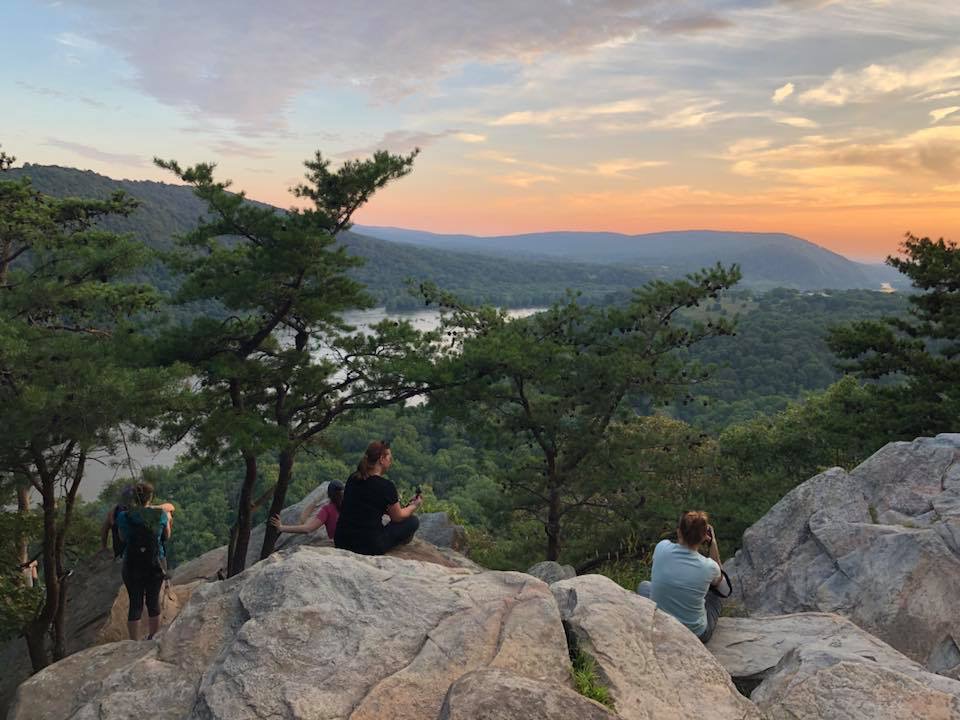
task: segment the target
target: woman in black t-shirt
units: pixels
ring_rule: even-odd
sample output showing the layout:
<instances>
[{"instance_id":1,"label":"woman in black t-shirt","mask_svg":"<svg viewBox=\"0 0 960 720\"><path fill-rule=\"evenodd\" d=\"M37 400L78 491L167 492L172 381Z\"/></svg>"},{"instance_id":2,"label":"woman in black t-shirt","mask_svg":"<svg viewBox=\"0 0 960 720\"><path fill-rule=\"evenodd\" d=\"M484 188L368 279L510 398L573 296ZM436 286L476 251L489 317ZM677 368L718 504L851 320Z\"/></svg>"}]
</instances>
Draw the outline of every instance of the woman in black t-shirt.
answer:
<instances>
[{"instance_id":1,"label":"woman in black t-shirt","mask_svg":"<svg viewBox=\"0 0 960 720\"><path fill-rule=\"evenodd\" d=\"M355 472L347 479L335 539L335 547L367 555L383 554L393 547L410 541L419 526L419 520L414 514L423 502L418 494L408 506L401 507L397 490L394 484L383 476L392 463L392 454L387 441L375 441L370 443ZM390 521L385 527L381 522L384 514L389 515Z\"/></svg>"}]
</instances>

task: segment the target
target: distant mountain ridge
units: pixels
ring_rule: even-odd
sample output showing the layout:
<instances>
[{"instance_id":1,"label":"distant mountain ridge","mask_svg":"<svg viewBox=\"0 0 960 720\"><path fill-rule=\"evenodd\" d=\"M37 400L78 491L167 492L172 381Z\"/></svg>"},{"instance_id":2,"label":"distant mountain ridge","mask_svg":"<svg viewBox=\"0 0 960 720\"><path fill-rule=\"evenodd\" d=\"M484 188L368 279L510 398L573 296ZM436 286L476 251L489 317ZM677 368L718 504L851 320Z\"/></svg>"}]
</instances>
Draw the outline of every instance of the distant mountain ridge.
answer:
<instances>
[{"instance_id":1,"label":"distant mountain ridge","mask_svg":"<svg viewBox=\"0 0 960 720\"><path fill-rule=\"evenodd\" d=\"M632 236L606 232L550 232L486 238L468 235L441 235L421 231L358 225L340 238L350 253L369 260L353 274L366 285L377 301L395 310L419 305L407 289L406 281L432 281L459 294L464 300L516 307L545 305L561 297L568 288L581 292L587 301L600 300L658 277L678 276L719 262L740 264L744 274L742 285L760 290L782 287L804 290L839 289L880 289L883 283L906 289L906 279L891 268L858 263L790 234L684 231ZM174 237L193 228L206 209L188 187L153 181L116 180L88 170L27 164L6 174L13 177L29 175L37 189L58 196L106 197L120 189L142 201L142 207L130 218L109 219L104 225L113 231L132 232L152 248L170 250ZM174 282L160 266L151 269L148 278L163 290L171 290Z\"/></svg>"},{"instance_id":2,"label":"distant mountain ridge","mask_svg":"<svg viewBox=\"0 0 960 720\"><path fill-rule=\"evenodd\" d=\"M759 288L782 286L800 289L880 289L884 282L899 288L909 287L906 278L890 267L856 262L804 239L789 234L700 230L674 231L632 235L608 232L585 232L563 231L486 237L461 234L441 234L391 227L357 226L355 231L380 239L448 250L467 251L499 256L549 258L602 264L633 265L680 274L719 262L740 264L744 275L743 284Z\"/></svg>"}]
</instances>

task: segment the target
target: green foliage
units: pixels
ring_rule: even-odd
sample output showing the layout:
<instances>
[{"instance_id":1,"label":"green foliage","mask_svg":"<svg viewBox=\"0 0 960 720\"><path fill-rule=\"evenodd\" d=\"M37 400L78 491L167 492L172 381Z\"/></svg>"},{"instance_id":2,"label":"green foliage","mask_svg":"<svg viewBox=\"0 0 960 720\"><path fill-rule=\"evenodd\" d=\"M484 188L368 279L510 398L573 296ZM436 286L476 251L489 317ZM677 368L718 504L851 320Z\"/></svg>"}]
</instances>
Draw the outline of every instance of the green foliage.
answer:
<instances>
[{"instance_id":1,"label":"green foliage","mask_svg":"<svg viewBox=\"0 0 960 720\"><path fill-rule=\"evenodd\" d=\"M899 380L870 386L873 401L868 418L871 429L883 431L887 436L906 438L954 430L960 413L960 249L955 242L918 238L908 234L902 246L903 257L889 257L887 263L909 276L918 292L909 297L910 311L908 317L888 317L881 320L863 320L832 330L829 339L830 346L844 361L843 368L868 381Z\"/></svg>"},{"instance_id":2,"label":"green foliage","mask_svg":"<svg viewBox=\"0 0 960 720\"><path fill-rule=\"evenodd\" d=\"M690 357L714 369L707 381L695 385L692 402L677 402L671 411L675 416L703 429L718 433L728 426L749 420L760 414L775 414L810 392L823 389L840 379L841 373L836 367L836 358L827 345L827 328L833 324L885 316L903 316L909 303L905 295L863 290L808 292L778 289L759 295L737 290L724 300L723 310L736 319L736 335L706 339L690 350Z\"/></svg>"},{"instance_id":3,"label":"green foliage","mask_svg":"<svg viewBox=\"0 0 960 720\"><path fill-rule=\"evenodd\" d=\"M0 180L0 428L0 475L15 478L20 485L30 484L40 495L43 507L42 560L43 602L25 629L35 670L46 665L50 659L45 637L53 624L53 660L64 655L61 590L71 529L76 525L73 513L88 454L95 449L114 449L121 424L150 424L178 378L177 368L161 371L147 370L131 365L139 340L131 319L155 308L159 297L152 288L126 281L130 274L147 260L149 251L130 237L103 230L97 223L108 217L130 215L137 203L120 192L106 199L54 198L35 190L28 179Z\"/></svg>"},{"instance_id":4,"label":"green foliage","mask_svg":"<svg viewBox=\"0 0 960 720\"><path fill-rule=\"evenodd\" d=\"M456 252L383 241L348 231L337 236L349 255L368 262L349 269L347 275L365 285L375 303L397 311L420 308L423 302L409 291L408 279L453 288L469 303L490 303L505 307L540 307L560 299L566 287L582 292L585 299L599 301L613 290L633 288L663 273L659 268L596 265L591 263L527 258L504 259L467 252ZM187 187L147 181L114 180L92 172L53 166L28 165L10 172L16 176L29 175L35 187L54 197L79 196L106 199L119 189L139 202L138 208L127 218L103 218L98 226L114 232L129 232L154 251L168 252L174 248L174 238L194 229L198 217L207 217L207 207ZM157 288L165 297L174 294L179 286L177 275L170 267L156 261L136 276ZM227 315L217 302L199 301L192 305L178 305L167 309L172 316L187 320L197 311L223 319Z\"/></svg>"},{"instance_id":5,"label":"green foliage","mask_svg":"<svg viewBox=\"0 0 960 720\"><path fill-rule=\"evenodd\" d=\"M635 416L624 401L628 396L647 403L664 402L675 396L701 371L676 353L707 337L731 332L730 324L723 319L677 323L679 311L715 298L739 278L738 270L717 267L675 282L656 281L636 290L626 306L584 307L572 296L543 312L524 318L511 318L490 308L473 309L426 287L427 300L438 300L452 311L448 322L453 338L462 342L462 352L450 366L450 387L431 399L438 414L457 418L491 444L502 448L507 462L499 477L515 508L539 520L547 536L546 559L557 560L563 541L562 526L599 514L610 516L642 502L635 483L625 474L624 459L649 448L637 434L625 440Z\"/></svg>"},{"instance_id":6,"label":"green foliage","mask_svg":"<svg viewBox=\"0 0 960 720\"><path fill-rule=\"evenodd\" d=\"M571 654L572 670L572 676L575 688L578 693L613 710L615 706L608 687L602 683L596 668L596 660L583 650L578 650Z\"/></svg>"}]
</instances>

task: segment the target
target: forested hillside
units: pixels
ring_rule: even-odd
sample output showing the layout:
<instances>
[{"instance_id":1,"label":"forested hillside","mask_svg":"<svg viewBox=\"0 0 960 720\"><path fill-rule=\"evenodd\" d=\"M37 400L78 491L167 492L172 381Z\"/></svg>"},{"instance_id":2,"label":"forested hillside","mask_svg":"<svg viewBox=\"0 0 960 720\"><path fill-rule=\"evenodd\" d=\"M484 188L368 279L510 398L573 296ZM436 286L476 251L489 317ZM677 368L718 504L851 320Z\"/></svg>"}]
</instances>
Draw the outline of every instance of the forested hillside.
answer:
<instances>
[{"instance_id":1,"label":"forested hillside","mask_svg":"<svg viewBox=\"0 0 960 720\"><path fill-rule=\"evenodd\" d=\"M415 247L346 232L340 238L350 254L365 258L368 262L350 273L364 284L377 303L392 309L407 309L419 306L417 299L408 292L407 281L431 281L442 287L454 288L465 301L511 307L542 306L559 298L569 289L582 292L586 299L599 299L613 290L635 287L656 276L661 271L645 268L601 265L555 259L514 259L508 262L487 255ZM204 205L187 187L150 181L115 180L92 172L56 166L29 165L9 171L10 177L28 175L37 189L57 197L82 197L105 198L120 189L142 202L141 206L128 217L103 219L101 226L115 232L131 232L151 248L165 250L172 249L174 237L191 229L204 214ZM172 280L167 269L159 263L148 269L147 279L165 293L172 288Z\"/></svg>"},{"instance_id":2,"label":"forested hillside","mask_svg":"<svg viewBox=\"0 0 960 720\"><path fill-rule=\"evenodd\" d=\"M743 274L742 285L761 290L779 287L813 290L826 289L880 289L882 282L905 288L909 285L906 278L892 268L880 264L872 265L855 262L799 237L780 233L730 232L703 230L677 231L634 235L606 232L547 232L505 236L483 237L467 235L449 235L397 228L361 226L358 231L378 238L436 248L477 252L514 258L535 257L661 268L663 272L676 276L719 262L740 264Z\"/></svg>"}]
</instances>

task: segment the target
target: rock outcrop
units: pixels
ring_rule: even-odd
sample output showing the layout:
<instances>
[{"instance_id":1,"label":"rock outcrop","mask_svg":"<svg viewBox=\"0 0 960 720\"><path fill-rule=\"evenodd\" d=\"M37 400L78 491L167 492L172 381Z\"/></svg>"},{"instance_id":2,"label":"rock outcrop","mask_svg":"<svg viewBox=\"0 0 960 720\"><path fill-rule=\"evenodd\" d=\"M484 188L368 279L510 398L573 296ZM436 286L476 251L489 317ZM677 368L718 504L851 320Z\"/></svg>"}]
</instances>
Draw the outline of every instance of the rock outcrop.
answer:
<instances>
[{"instance_id":1,"label":"rock outcrop","mask_svg":"<svg viewBox=\"0 0 960 720\"><path fill-rule=\"evenodd\" d=\"M527 570L527 573L542 580L548 584L576 577L576 571L571 565L562 565L554 561L543 561L534 565Z\"/></svg>"},{"instance_id":2,"label":"rock outcrop","mask_svg":"<svg viewBox=\"0 0 960 720\"><path fill-rule=\"evenodd\" d=\"M769 618L721 618L709 645L711 651L741 687L757 685L749 696L771 720L812 720L819 718L841 717L850 720L891 720L914 717L929 720L957 720L960 716L960 682L930 672L898 651L838 615L819 613L802 613Z\"/></svg>"},{"instance_id":3,"label":"rock outcrop","mask_svg":"<svg viewBox=\"0 0 960 720\"><path fill-rule=\"evenodd\" d=\"M615 720L618 716L601 705L578 694L567 687L549 684L514 675L502 670L487 669L472 672L463 676L453 684L448 692L437 720L557 720L564 718L583 720Z\"/></svg>"},{"instance_id":4,"label":"rock outcrop","mask_svg":"<svg viewBox=\"0 0 960 720\"><path fill-rule=\"evenodd\" d=\"M507 682L494 676L465 684L447 698L450 686L472 671L494 669L519 678L512 694L519 701L542 685L569 688L571 680L566 641L554 597L545 584L523 573L482 572L390 557L364 557L327 548L301 547L275 555L229 580L201 585L181 613L156 642L119 642L82 651L34 676L21 685L9 720L50 718L129 717L141 714L164 718L299 718L321 716L333 718L436 718L447 700L448 713L479 705L478 683L495 689Z\"/></svg>"},{"instance_id":5,"label":"rock outcrop","mask_svg":"<svg viewBox=\"0 0 960 720\"><path fill-rule=\"evenodd\" d=\"M960 433L888 444L850 473L834 467L795 488L744 534L743 547L725 567L735 580L737 598L751 614L775 615L806 611L838 612L933 672L955 677L960 671L960 612L956 612L960 589Z\"/></svg>"},{"instance_id":6,"label":"rock outcrop","mask_svg":"<svg viewBox=\"0 0 960 720\"><path fill-rule=\"evenodd\" d=\"M607 578L599 575L587 575L555 583L550 586L557 600L562 618L581 649L593 657L603 684L607 685L619 716L627 720L686 720L692 717L708 717L712 720L761 720L760 712L736 690L729 675L692 633L671 616L658 610L655 603L623 588Z\"/></svg>"},{"instance_id":7,"label":"rock outcrop","mask_svg":"<svg viewBox=\"0 0 960 720\"><path fill-rule=\"evenodd\" d=\"M417 533L417 537L438 547L451 549L464 554L467 550L467 538L465 528L453 523L446 512L433 512L419 514L420 525Z\"/></svg>"}]
</instances>

